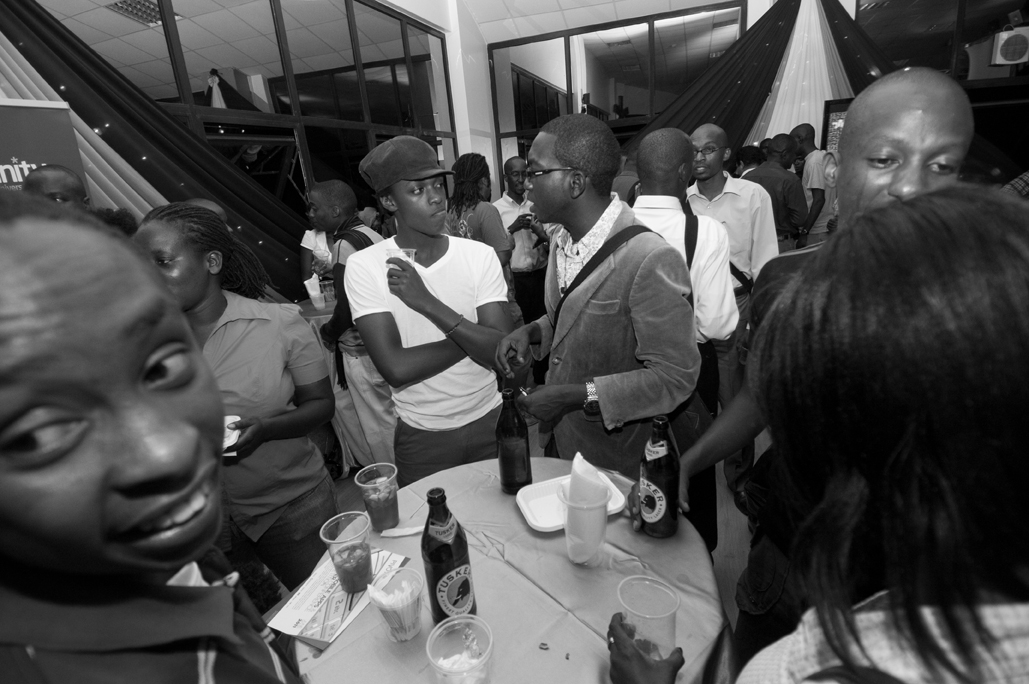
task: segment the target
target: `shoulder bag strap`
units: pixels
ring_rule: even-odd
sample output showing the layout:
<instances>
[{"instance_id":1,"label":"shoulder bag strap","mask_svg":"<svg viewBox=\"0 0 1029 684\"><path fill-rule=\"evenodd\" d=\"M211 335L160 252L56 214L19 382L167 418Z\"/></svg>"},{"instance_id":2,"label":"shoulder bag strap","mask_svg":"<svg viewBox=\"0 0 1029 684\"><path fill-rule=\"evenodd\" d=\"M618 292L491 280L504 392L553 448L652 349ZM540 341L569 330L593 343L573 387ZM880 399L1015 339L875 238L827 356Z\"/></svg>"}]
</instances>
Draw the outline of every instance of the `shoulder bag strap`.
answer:
<instances>
[{"instance_id":1,"label":"shoulder bag strap","mask_svg":"<svg viewBox=\"0 0 1029 684\"><path fill-rule=\"evenodd\" d=\"M637 235L647 232L653 232L645 227L638 224L624 229L608 239L587 263L583 267L577 276L567 288L559 301L551 319L552 327L556 331L559 314L567 297L617 248Z\"/></svg>"},{"instance_id":2,"label":"shoulder bag strap","mask_svg":"<svg viewBox=\"0 0 1029 684\"><path fill-rule=\"evenodd\" d=\"M857 666L852 669L841 666L831 667L809 676L805 679L816 682L835 682L841 684L904 684L903 681L877 669L866 667Z\"/></svg>"}]
</instances>

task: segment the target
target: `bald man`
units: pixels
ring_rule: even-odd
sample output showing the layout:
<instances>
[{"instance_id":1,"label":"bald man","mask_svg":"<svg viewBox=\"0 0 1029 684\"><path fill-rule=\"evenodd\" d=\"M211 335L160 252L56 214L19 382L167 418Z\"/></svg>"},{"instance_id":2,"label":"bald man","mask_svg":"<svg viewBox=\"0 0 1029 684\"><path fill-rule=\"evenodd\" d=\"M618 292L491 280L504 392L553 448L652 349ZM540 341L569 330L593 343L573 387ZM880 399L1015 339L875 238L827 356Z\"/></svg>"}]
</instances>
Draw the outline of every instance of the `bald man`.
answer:
<instances>
[{"instance_id":1,"label":"bald man","mask_svg":"<svg viewBox=\"0 0 1029 684\"><path fill-rule=\"evenodd\" d=\"M84 208L89 206L89 199L83 182L76 173L65 167L57 165L45 165L34 169L26 176L22 187L22 191L47 198L58 203L68 203Z\"/></svg>"},{"instance_id":2,"label":"bald man","mask_svg":"<svg viewBox=\"0 0 1029 684\"><path fill-rule=\"evenodd\" d=\"M790 134L797 142L799 154L803 159L802 183L808 210L808 217L800 229L799 246L816 244L828 238L828 225L835 212L836 189L826 183L824 171L826 152L817 149L814 141L815 131L811 124L804 123L795 127Z\"/></svg>"},{"instance_id":3,"label":"bald man","mask_svg":"<svg viewBox=\"0 0 1029 684\"><path fill-rule=\"evenodd\" d=\"M971 107L967 96L954 80L928 68L910 68L886 75L862 92L849 108L838 151L828 153L824 171L826 185L838 189L840 231L862 212L955 184L974 132ZM788 454L773 453L771 449L762 456L745 491L745 501L759 529L753 538L748 567L738 582L736 598L740 613L735 635L742 662L793 629L807 604L802 589L790 580L788 552L795 532L790 520L801 520L807 511L793 510L784 492L788 490ZM759 434L765 426L750 392L746 387L682 459L685 479L730 455ZM755 288L751 324L755 331L766 315L772 315L776 298L818 252L818 245L787 253L767 264ZM681 497L689 481L683 479ZM880 587L863 587L870 592Z\"/></svg>"},{"instance_id":4,"label":"bald man","mask_svg":"<svg viewBox=\"0 0 1029 684\"><path fill-rule=\"evenodd\" d=\"M798 145L792 136L785 134L778 134L771 139L768 146L767 160L747 175L746 179L762 186L771 198L780 253L794 249L796 236L807 220L808 210L804 191L801 180L796 174L789 171L797 155Z\"/></svg>"},{"instance_id":5,"label":"bald man","mask_svg":"<svg viewBox=\"0 0 1029 684\"><path fill-rule=\"evenodd\" d=\"M734 333L729 339L714 341L719 361L719 403L724 408L742 387L744 366L740 362L738 348L745 340L750 304L750 293L762 267L779 253L772 203L766 191L757 184L731 177L723 168L733 155L725 131L710 123L699 127L691 136L694 149L693 174L697 182L688 189L688 200L694 214L708 216L720 222L727 232L730 246L730 266L738 312L738 322ZM735 493L753 461L752 445L725 463L726 482Z\"/></svg>"}]
</instances>

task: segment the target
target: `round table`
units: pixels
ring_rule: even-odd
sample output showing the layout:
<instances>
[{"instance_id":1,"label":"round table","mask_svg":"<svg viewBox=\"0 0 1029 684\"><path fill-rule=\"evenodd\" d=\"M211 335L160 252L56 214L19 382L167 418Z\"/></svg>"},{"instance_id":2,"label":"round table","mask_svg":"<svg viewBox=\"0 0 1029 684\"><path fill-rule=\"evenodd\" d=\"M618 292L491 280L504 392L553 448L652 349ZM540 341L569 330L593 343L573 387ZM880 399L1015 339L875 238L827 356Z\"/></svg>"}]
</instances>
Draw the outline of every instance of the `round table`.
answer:
<instances>
[{"instance_id":1,"label":"round table","mask_svg":"<svg viewBox=\"0 0 1029 684\"><path fill-rule=\"evenodd\" d=\"M496 460L446 470L399 490L400 527L423 527L427 515L426 492L433 487L444 487L449 507L467 533L478 615L487 621L494 634L493 683L526 682L608 682L609 658L605 634L612 614L621 610L617 595L618 582L629 575L642 574L658 577L677 589L682 600L677 616L677 644L683 648L686 664L678 681L700 681L705 661L725 623L710 558L702 539L690 523L681 517L677 536L657 540L633 531L625 514L610 516L600 564L589 568L573 565L567 558L563 531L540 533L527 526L514 497L501 492ZM370 606L322 653L301 644L297 647L301 670L312 684L434 682L425 651L425 642L433 626L427 602L423 602L422 631L412 641L400 644L389 641L374 607ZM373 532L371 544L410 557L410 565L424 574L420 548L421 535L387 539ZM535 457L532 461L534 483L569 474L571 461ZM611 480L625 493L632 483L618 475Z\"/></svg>"}]
</instances>

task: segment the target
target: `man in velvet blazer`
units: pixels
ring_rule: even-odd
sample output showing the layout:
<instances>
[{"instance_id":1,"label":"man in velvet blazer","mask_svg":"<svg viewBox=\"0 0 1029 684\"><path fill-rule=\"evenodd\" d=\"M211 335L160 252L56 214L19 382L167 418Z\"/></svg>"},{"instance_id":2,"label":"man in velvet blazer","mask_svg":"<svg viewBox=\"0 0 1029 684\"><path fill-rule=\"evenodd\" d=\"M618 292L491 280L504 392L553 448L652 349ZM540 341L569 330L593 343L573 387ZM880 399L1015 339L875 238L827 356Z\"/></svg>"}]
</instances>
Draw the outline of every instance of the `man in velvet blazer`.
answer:
<instances>
[{"instance_id":1,"label":"man in velvet blazer","mask_svg":"<svg viewBox=\"0 0 1029 684\"><path fill-rule=\"evenodd\" d=\"M542 420L541 431L551 424L561 458L570 459L579 451L589 462L638 479L640 459L655 415L670 415L679 427L696 428L697 416L687 416L684 405L694 391L700 362L695 340L693 311L688 301L691 280L682 257L656 233L644 232L618 247L566 298L555 328L552 321L563 292L603 243L635 223L631 209L609 193L620 163L619 149L613 134L603 122L585 115L569 115L550 121L533 142L528 158L528 194L541 221L559 223L564 227L555 234L546 276L546 315L517 330L500 342L497 364L509 375L512 367L551 354L546 383L519 400L525 410Z\"/></svg>"}]
</instances>

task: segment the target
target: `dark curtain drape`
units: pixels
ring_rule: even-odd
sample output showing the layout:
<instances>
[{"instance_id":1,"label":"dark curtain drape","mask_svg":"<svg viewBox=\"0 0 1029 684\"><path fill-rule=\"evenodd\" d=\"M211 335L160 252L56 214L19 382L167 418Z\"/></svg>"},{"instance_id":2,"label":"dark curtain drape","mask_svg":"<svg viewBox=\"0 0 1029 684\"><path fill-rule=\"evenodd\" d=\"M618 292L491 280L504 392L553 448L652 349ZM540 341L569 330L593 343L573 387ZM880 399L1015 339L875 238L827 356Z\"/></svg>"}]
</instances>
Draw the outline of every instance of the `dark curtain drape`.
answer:
<instances>
[{"instance_id":1,"label":"dark curtain drape","mask_svg":"<svg viewBox=\"0 0 1029 684\"><path fill-rule=\"evenodd\" d=\"M896 68L894 64L850 15L838 0L822 0L822 6L835 44L847 77L855 96L879 77L892 71Z\"/></svg>"},{"instance_id":2,"label":"dark curtain drape","mask_svg":"<svg viewBox=\"0 0 1029 684\"><path fill-rule=\"evenodd\" d=\"M272 279L274 288L290 299L307 298L299 277L299 241L308 226L301 218L243 173L204 141L184 129L181 124L102 59L33 0L0 0L0 30L14 43L31 65L57 90L85 122L104 131L103 138L170 202L206 196L225 207L233 224L243 226L242 238L259 256Z\"/></svg>"},{"instance_id":3,"label":"dark curtain drape","mask_svg":"<svg viewBox=\"0 0 1029 684\"><path fill-rule=\"evenodd\" d=\"M736 149L743 145L771 89L788 44L799 10L800 0L779 0L695 82L624 146L624 152L632 153L648 133L663 128L677 128L690 133L703 123L715 123L726 131L731 148Z\"/></svg>"}]
</instances>

